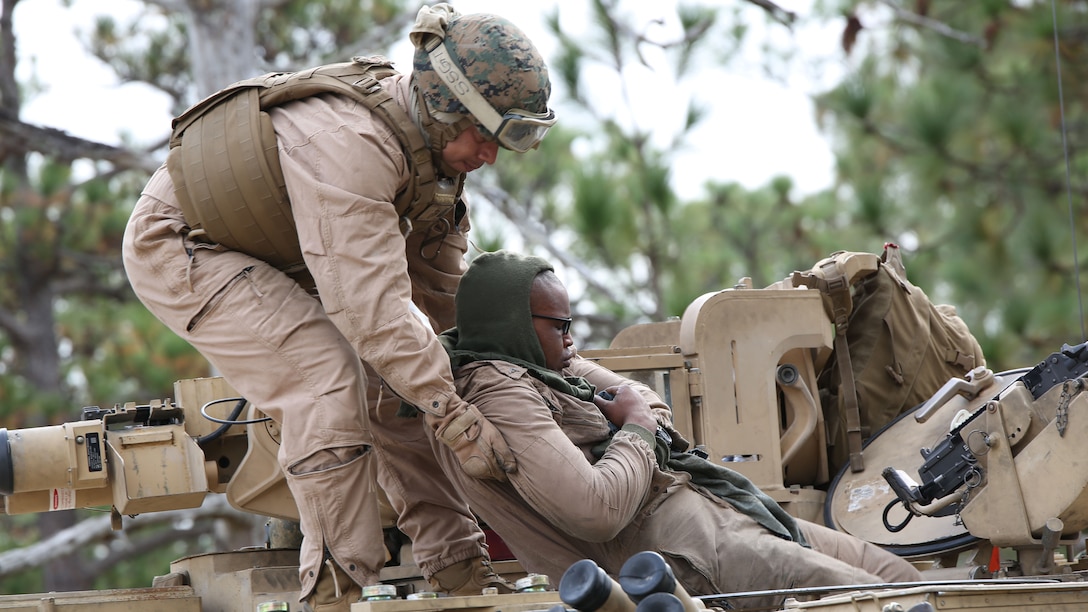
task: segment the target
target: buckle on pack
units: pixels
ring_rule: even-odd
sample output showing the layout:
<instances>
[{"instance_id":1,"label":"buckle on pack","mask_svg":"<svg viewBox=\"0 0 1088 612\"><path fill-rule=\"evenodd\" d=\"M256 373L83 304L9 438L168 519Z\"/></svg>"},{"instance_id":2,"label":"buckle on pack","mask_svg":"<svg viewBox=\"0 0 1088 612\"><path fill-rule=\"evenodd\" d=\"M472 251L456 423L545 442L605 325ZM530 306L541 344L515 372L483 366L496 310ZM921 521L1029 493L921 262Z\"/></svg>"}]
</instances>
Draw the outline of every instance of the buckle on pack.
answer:
<instances>
[{"instance_id":1,"label":"buckle on pack","mask_svg":"<svg viewBox=\"0 0 1088 612\"><path fill-rule=\"evenodd\" d=\"M366 95L370 95L381 89L381 83L371 75L366 75L351 84L358 89L362 90Z\"/></svg>"}]
</instances>

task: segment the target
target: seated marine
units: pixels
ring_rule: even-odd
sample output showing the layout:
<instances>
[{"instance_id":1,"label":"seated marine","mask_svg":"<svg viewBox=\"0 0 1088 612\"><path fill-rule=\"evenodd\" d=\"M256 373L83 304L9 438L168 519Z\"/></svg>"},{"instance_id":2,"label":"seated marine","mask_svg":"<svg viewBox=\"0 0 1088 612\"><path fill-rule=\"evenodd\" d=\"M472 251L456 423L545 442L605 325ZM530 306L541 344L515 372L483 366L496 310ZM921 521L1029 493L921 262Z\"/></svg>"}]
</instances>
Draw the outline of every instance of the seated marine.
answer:
<instances>
[{"instance_id":1,"label":"seated marine","mask_svg":"<svg viewBox=\"0 0 1088 612\"><path fill-rule=\"evenodd\" d=\"M547 260L500 250L473 259L456 294L456 326L440 336L452 359L458 394L477 407L503 435L519 466L504 482L469 478L449 449L434 443L440 465L473 509L502 538L528 572L547 574L556 582L573 563L588 557L615 578L630 556L651 549L666 558L679 582L692 595L851 584L871 584L920 580L920 574L910 563L862 539L793 517L739 473L672 447L687 445L671 426L671 410L650 388L577 356L570 330L571 316L568 294ZM773 598L737 597L736 607L778 604ZM601 389L614 397L610 400L597 394Z\"/></svg>"}]
</instances>

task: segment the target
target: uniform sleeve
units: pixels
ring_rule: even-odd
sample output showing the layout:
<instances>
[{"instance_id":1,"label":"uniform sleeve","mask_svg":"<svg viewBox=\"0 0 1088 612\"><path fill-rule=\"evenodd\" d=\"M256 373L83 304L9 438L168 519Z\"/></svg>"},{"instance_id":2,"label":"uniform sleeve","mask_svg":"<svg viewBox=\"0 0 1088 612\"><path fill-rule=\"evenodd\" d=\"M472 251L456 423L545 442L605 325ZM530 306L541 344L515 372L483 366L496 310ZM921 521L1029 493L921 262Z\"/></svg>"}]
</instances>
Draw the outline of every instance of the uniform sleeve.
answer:
<instances>
[{"instance_id":1,"label":"uniform sleeve","mask_svg":"<svg viewBox=\"0 0 1088 612\"><path fill-rule=\"evenodd\" d=\"M655 464L653 450L637 433L625 431L618 432L603 457L591 465L584 453L567 437L553 418L551 411L539 392L527 380L510 378L493 368L478 368L472 372L465 399L475 404L491 423L498 428L517 459L519 469L509 476L509 483L525 502L557 529L579 539L597 542L610 540L629 524L649 495Z\"/></svg>"},{"instance_id":2,"label":"uniform sleeve","mask_svg":"<svg viewBox=\"0 0 1088 612\"><path fill-rule=\"evenodd\" d=\"M580 357L575 357L567 371L570 375L584 377L599 390L612 386L631 385L646 399L659 424L664 425L671 425L673 421L671 409L652 388L641 382L627 378L608 369L591 360Z\"/></svg>"},{"instance_id":3,"label":"uniform sleeve","mask_svg":"<svg viewBox=\"0 0 1088 612\"><path fill-rule=\"evenodd\" d=\"M448 357L430 328L409 311L412 289L405 255L406 247L392 201L409 179L399 142L391 130L356 102L338 96L326 95L297 101L271 111L280 146L280 159L305 262L312 273L326 313L359 354L402 398L428 412L442 413L455 392Z\"/></svg>"}]
</instances>

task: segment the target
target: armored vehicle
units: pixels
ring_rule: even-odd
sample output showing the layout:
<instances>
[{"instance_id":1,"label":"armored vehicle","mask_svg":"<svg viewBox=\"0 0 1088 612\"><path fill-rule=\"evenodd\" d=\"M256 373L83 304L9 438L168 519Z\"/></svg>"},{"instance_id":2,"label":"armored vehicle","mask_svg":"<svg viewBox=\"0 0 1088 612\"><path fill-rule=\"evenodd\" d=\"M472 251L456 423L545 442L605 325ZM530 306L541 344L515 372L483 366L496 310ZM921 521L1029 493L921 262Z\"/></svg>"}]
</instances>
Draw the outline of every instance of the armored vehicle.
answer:
<instances>
[{"instance_id":1,"label":"armored vehicle","mask_svg":"<svg viewBox=\"0 0 1088 612\"><path fill-rule=\"evenodd\" d=\"M1035 367L996 373L981 364L935 388L926 400L874 431L848 464L833 470L820 376L835 353L838 320L824 290L788 279L762 289L745 282L699 297L679 318L631 326L616 336L608 348L582 352L584 356L654 387L673 409L676 429L713 459L747 476L793 515L830 526L879 545L914 562L927 580L919 584L863 585L781 592L781 609L902 611L951 610L1088 610L1082 532L1088 525L1088 422L1088 396L1082 376L1088 369L1088 345L1063 346ZM219 377L178 380L173 398L84 409L81 419L56 426L0 431L0 490L7 515L108 506L116 529L123 529L126 516L196 507L220 495L233 507L289 526L298 515L276 460L279 428ZM0 596L0 610L195 611L298 610L297 553L290 538L271 530L267 546L178 559L146 589ZM527 575L515 559L496 559L496 569L521 586L519 593L453 597L434 595L403 550L400 564L384 569L386 587L352 608L357 612L408 612L455 609L518 611L580 609L561 596L564 577ZM680 599L685 608L728 607L745 599L746 593ZM618 607L637 609L630 599Z\"/></svg>"}]
</instances>

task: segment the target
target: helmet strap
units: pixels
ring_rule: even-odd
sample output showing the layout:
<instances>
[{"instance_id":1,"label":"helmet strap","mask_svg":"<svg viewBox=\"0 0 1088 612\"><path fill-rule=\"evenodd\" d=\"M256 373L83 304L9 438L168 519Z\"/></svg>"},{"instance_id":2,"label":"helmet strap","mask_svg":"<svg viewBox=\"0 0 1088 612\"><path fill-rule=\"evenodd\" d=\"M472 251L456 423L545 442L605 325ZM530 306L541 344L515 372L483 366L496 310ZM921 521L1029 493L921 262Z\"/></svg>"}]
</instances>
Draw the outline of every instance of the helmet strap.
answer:
<instances>
[{"instance_id":1,"label":"helmet strap","mask_svg":"<svg viewBox=\"0 0 1088 612\"><path fill-rule=\"evenodd\" d=\"M466 129L474 123L469 116L463 116L453 123L444 123L435 119L431 113L418 87L413 87L414 94L413 103L416 120L427 139L434 163L443 175L449 177L456 177L461 173L450 166L443 160L442 154L447 144L455 139Z\"/></svg>"}]
</instances>

